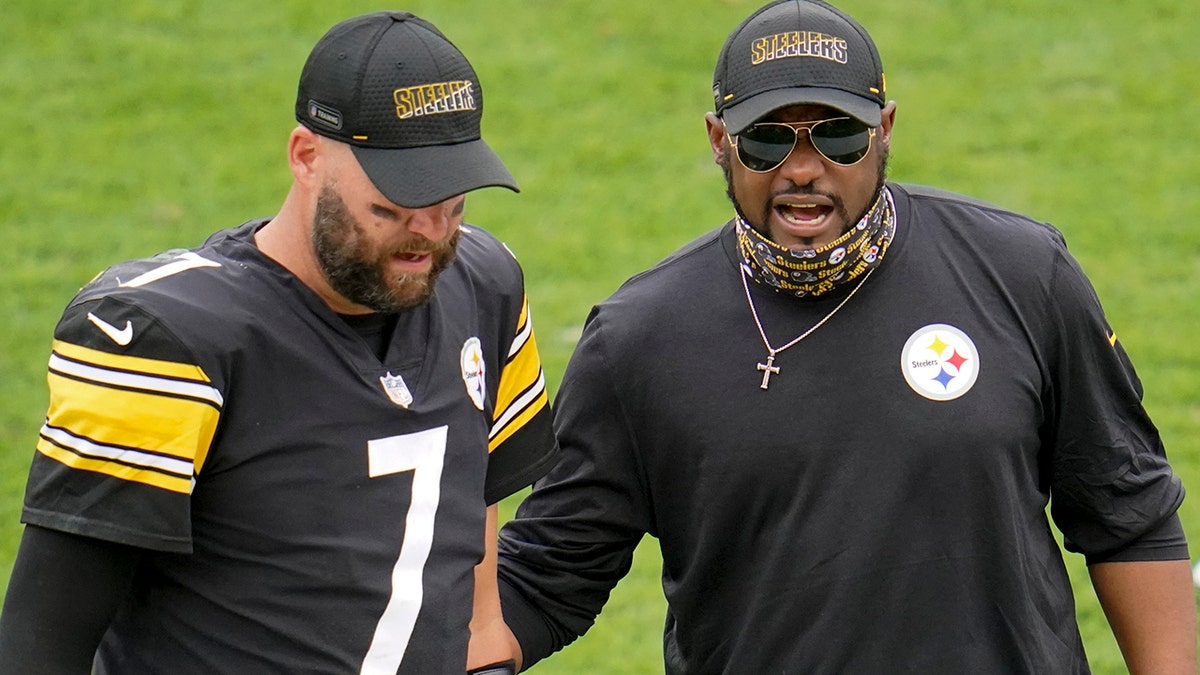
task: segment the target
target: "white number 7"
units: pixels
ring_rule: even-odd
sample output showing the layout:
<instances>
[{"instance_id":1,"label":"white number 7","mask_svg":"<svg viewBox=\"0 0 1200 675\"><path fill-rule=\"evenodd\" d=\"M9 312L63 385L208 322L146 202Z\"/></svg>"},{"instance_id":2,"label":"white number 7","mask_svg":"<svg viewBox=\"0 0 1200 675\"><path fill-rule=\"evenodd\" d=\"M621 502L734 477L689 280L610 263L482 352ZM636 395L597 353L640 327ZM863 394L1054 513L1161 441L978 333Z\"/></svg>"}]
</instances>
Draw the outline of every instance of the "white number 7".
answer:
<instances>
[{"instance_id":1,"label":"white number 7","mask_svg":"<svg viewBox=\"0 0 1200 675\"><path fill-rule=\"evenodd\" d=\"M447 438L447 427L443 426L421 432L368 441L369 474L371 478L409 471L413 472L410 507L405 521L404 540L391 576L391 597L376 626L373 638L360 670L361 675L395 675L410 640L423 598L423 570L432 545L435 517L440 497L440 484Z\"/></svg>"}]
</instances>

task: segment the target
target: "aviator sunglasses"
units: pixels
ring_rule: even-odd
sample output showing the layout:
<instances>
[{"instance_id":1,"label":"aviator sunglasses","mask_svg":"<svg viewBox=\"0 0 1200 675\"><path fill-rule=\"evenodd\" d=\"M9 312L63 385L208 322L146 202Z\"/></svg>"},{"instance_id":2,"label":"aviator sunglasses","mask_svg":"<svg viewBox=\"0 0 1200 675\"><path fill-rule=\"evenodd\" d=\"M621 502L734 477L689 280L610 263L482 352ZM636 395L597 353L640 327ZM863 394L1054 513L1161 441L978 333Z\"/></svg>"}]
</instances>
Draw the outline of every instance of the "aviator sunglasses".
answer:
<instances>
[{"instance_id":1,"label":"aviator sunglasses","mask_svg":"<svg viewBox=\"0 0 1200 675\"><path fill-rule=\"evenodd\" d=\"M817 121L797 123L765 122L753 124L735 136L731 135L730 140L740 161L747 170L758 173L766 173L778 168L790 155L798 142L800 130L807 130L811 144L822 157L840 166L851 166L858 163L868 154L876 129L850 117L840 117Z\"/></svg>"}]
</instances>

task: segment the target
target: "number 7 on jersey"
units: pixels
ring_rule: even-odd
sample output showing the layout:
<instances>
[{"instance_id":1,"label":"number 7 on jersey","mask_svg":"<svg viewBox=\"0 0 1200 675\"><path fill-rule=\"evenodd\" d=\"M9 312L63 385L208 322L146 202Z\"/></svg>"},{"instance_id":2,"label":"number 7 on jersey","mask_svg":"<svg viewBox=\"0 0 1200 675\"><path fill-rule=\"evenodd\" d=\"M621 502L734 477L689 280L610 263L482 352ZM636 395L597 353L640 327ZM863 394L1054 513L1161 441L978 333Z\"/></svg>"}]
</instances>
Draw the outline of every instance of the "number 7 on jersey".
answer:
<instances>
[{"instance_id":1,"label":"number 7 on jersey","mask_svg":"<svg viewBox=\"0 0 1200 675\"><path fill-rule=\"evenodd\" d=\"M423 599L423 569L432 546L435 518L440 496L440 487L448 428L443 426L419 432L368 441L369 474L371 478L409 471L413 472L410 507L406 517L403 544L391 576L391 597L377 624L371 644L362 664L360 675L395 675L408 645Z\"/></svg>"}]
</instances>

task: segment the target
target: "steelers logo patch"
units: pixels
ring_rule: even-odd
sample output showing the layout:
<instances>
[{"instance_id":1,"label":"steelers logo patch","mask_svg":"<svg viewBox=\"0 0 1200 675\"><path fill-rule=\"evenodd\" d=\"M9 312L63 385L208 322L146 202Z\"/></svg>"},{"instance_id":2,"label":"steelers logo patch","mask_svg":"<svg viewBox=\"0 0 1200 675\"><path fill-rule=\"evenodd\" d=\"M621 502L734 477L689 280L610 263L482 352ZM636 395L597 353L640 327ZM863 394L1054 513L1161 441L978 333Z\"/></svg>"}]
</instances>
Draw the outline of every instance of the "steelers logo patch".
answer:
<instances>
[{"instance_id":1,"label":"steelers logo patch","mask_svg":"<svg viewBox=\"0 0 1200 675\"><path fill-rule=\"evenodd\" d=\"M476 337L471 337L464 343L460 356L463 380L468 394L474 404L479 410L483 410L486 387L485 374L485 365L480 340Z\"/></svg>"},{"instance_id":2,"label":"steelers logo patch","mask_svg":"<svg viewBox=\"0 0 1200 675\"><path fill-rule=\"evenodd\" d=\"M945 324L931 324L917 330L907 341L901 355L901 370L907 383L918 394L933 401L948 401L963 396L972 388L978 377L980 365L979 352L972 340L961 329Z\"/></svg>"}]
</instances>

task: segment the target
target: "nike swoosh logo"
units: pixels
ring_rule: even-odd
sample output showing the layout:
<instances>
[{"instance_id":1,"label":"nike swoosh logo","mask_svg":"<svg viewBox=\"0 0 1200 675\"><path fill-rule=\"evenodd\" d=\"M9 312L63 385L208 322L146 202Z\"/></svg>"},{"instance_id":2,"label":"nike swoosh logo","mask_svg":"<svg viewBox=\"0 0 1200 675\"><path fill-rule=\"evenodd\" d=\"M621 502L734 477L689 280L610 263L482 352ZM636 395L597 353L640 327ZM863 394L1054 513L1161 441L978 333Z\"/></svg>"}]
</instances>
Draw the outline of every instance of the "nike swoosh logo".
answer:
<instances>
[{"instance_id":1,"label":"nike swoosh logo","mask_svg":"<svg viewBox=\"0 0 1200 675\"><path fill-rule=\"evenodd\" d=\"M120 346L125 346L129 344L133 337L133 328L131 322L127 320L124 327L120 329L89 312L87 316L88 320L96 326L107 336Z\"/></svg>"}]
</instances>

